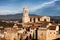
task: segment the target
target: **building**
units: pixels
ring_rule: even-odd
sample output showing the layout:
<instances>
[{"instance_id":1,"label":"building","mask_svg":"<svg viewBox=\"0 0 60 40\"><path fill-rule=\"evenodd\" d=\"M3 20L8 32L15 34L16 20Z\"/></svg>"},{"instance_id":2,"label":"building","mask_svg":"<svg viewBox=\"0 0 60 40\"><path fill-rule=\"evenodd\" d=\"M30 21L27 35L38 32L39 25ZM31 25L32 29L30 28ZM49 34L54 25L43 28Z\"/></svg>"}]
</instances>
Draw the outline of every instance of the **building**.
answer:
<instances>
[{"instance_id":1,"label":"building","mask_svg":"<svg viewBox=\"0 0 60 40\"><path fill-rule=\"evenodd\" d=\"M23 8L23 14L22 19L22 23L14 22L16 23L12 26L14 27L10 27L4 28L4 31L2 35L0 32L0 37L3 38L5 38L7 40L53 40L59 38L60 38L59 34L60 36L59 32L60 28L59 29L60 25L60 24L54 23L55 22L51 23L51 20L49 16L29 16L29 10L27 6ZM17 23L18 24L19 24L23 27L18 27Z\"/></svg>"},{"instance_id":2,"label":"building","mask_svg":"<svg viewBox=\"0 0 60 40\"><path fill-rule=\"evenodd\" d=\"M50 22L50 17L48 16L29 16L29 11L28 7L24 7L23 9L23 13L22 22L23 24L21 25L26 26L32 26L37 24L35 23L40 24L46 22Z\"/></svg>"},{"instance_id":3,"label":"building","mask_svg":"<svg viewBox=\"0 0 60 40\"><path fill-rule=\"evenodd\" d=\"M53 23L50 23L51 22L51 20L49 16L29 16L29 10L28 7L25 7L23 8L22 26L27 28L27 27L30 27L31 29L30 31L32 30L34 30L31 34L33 38L37 39L37 40L53 40L57 38L57 34L59 34L58 32L59 32L59 25L53 22ZM32 34L35 34L34 37L33 36ZM36 30L34 30L35 28ZM33 29L32 28L33 28ZM37 31L37 32L36 32ZM36 34L35 34L36 33ZM36 36L36 37L35 37Z\"/></svg>"}]
</instances>

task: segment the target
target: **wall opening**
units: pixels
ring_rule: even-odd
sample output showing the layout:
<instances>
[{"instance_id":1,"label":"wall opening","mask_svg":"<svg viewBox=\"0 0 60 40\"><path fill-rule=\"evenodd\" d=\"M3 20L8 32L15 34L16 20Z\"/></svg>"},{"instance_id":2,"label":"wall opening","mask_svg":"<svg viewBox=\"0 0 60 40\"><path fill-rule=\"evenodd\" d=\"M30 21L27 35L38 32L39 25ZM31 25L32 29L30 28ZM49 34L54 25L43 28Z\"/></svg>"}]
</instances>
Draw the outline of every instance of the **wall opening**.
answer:
<instances>
[{"instance_id":1,"label":"wall opening","mask_svg":"<svg viewBox=\"0 0 60 40\"><path fill-rule=\"evenodd\" d=\"M43 20L46 22L46 19Z\"/></svg>"},{"instance_id":2,"label":"wall opening","mask_svg":"<svg viewBox=\"0 0 60 40\"><path fill-rule=\"evenodd\" d=\"M35 17L34 19L34 24L35 22Z\"/></svg>"},{"instance_id":3,"label":"wall opening","mask_svg":"<svg viewBox=\"0 0 60 40\"><path fill-rule=\"evenodd\" d=\"M38 18L38 21L40 21L40 18Z\"/></svg>"}]
</instances>

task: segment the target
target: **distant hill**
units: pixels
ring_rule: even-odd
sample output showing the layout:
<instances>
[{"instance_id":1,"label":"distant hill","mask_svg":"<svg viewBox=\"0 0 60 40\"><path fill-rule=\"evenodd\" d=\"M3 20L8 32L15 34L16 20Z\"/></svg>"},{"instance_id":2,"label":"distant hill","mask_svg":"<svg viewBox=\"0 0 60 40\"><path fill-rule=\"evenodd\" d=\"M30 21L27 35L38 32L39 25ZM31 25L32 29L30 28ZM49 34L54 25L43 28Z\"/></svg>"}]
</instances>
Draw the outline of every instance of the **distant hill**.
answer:
<instances>
[{"instance_id":1,"label":"distant hill","mask_svg":"<svg viewBox=\"0 0 60 40\"><path fill-rule=\"evenodd\" d=\"M11 15L13 14L9 15L0 15L0 20L21 20L23 15L23 13L18 13L16 14L15 14ZM51 17L51 21L59 22L60 24L60 16L49 16ZM28 14L31 16L37 16L36 14ZM38 15L38 17L39 16L41 15Z\"/></svg>"},{"instance_id":2,"label":"distant hill","mask_svg":"<svg viewBox=\"0 0 60 40\"><path fill-rule=\"evenodd\" d=\"M55 21L56 23L60 23L60 16L50 16L52 21Z\"/></svg>"},{"instance_id":3,"label":"distant hill","mask_svg":"<svg viewBox=\"0 0 60 40\"><path fill-rule=\"evenodd\" d=\"M15 13L17 14L5 15L0 15L0 20L20 20L22 18L23 14L24 13ZM28 14L31 16L37 16L34 14Z\"/></svg>"}]
</instances>

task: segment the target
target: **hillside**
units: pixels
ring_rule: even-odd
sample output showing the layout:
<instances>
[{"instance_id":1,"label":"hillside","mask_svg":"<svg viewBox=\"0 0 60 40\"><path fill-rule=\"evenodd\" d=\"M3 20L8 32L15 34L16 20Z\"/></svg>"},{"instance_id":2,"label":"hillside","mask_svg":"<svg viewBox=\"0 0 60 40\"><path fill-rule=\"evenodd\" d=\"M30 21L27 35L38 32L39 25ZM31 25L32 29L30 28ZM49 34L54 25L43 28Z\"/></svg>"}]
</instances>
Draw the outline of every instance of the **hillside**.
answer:
<instances>
[{"instance_id":1,"label":"hillside","mask_svg":"<svg viewBox=\"0 0 60 40\"><path fill-rule=\"evenodd\" d=\"M22 18L23 14L24 13L16 13L18 14L15 14L11 15L13 14L9 15L0 15L0 20L20 20ZM37 16L34 14L28 14L31 16Z\"/></svg>"}]
</instances>

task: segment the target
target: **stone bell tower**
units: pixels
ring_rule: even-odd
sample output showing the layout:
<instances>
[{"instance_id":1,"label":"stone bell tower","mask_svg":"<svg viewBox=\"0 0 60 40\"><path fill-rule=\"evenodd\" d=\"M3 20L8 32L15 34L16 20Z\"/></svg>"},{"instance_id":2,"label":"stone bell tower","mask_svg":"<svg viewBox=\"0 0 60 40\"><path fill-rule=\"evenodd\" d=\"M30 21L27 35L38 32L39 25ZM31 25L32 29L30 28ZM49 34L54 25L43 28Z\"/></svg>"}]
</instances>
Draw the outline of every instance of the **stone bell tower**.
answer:
<instances>
[{"instance_id":1,"label":"stone bell tower","mask_svg":"<svg viewBox=\"0 0 60 40\"><path fill-rule=\"evenodd\" d=\"M26 5L23 9L23 13L22 22L25 23L29 22L29 13L28 15L29 11L29 10L27 6Z\"/></svg>"}]
</instances>

